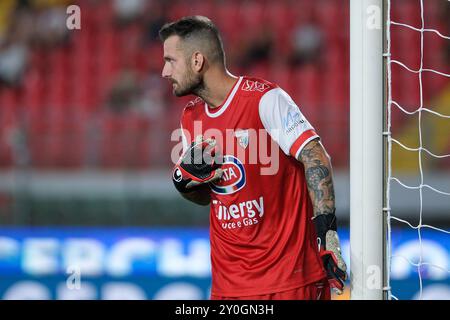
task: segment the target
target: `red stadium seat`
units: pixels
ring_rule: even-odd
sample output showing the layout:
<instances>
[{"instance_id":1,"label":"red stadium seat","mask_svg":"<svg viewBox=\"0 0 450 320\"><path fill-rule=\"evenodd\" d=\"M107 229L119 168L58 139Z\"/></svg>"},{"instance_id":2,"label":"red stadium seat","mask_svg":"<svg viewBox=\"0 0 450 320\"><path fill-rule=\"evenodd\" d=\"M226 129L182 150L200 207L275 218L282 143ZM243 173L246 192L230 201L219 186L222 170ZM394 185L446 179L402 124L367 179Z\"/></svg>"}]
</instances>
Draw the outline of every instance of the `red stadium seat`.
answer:
<instances>
[{"instance_id":1,"label":"red stadium seat","mask_svg":"<svg viewBox=\"0 0 450 320\"><path fill-rule=\"evenodd\" d=\"M101 110L117 75L125 68L130 68L140 76L150 73L160 75L163 66L161 42L157 41L145 42L147 31L139 23L124 25L117 23L112 1L78 0L82 10L82 30L70 32L69 44L50 48L32 49L29 64L20 89L0 88L0 166L11 165L13 160L11 148L5 142L5 132L18 123L17 115L24 111L33 165L42 168L80 168L89 163L102 168L148 168L159 163L167 165L170 160L151 153L149 145L159 140L157 134L166 135L178 126L182 107L191 97L180 99L172 96L169 89L164 101L166 116L154 124L144 115L129 113L118 115ZM257 63L250 63L242 69L234 63L229 67L233 73L263 77L278 84L288 92L324 138L335 165L346 166L348 161L349 55L349 2L330 0L302 1L199 1L187 2L178 0L171 5L165 18L170 21L186 15L200 14L211 16L221 31L230 61L239 60L241 44L258 32L271 32L275 35L273 57ZM324 51L314 64L293 67L289 65L293 42L292 35L295 27L314 22L324 33ZM415 69L420 67L420 33L392 25L392 57ZM419 106L418 77L393 64L393 98L410 111ZM445 55L446 41L433 34L425 33L424 67L449 73ZM405 23L420 27L420 2L404 1L392 1L394 21ZM423 78L425 104L429 104L448 84L448 78L425 72ZM446 23L437 17L441 9L437 1L424 1L426 27L435 28L445 33ZM99 128L98 141L88 135L89 124ZM401 124L399 113L393 113L393 122ZM87 149L92 149L94 154L87 154ZM96 148L99 153L97 160L95 153Z\"/></svg>"},{"instance_id":2,"label":"red stadium seat","mask_svg":"<svg viewBox=\"0 0 450 320\"><path fill-rule=\"evenodd\" d=\"M191 9L192 15L202 15L208 17L212 17L215 13L215 7L214 2L210 1L206 1L198 0L200 1L191 2Z\"/></svg>"},{"instance_id":3,"label":"red stadium seat","mask_svg":"<svg viewBox=\"0 0 450 320\"><path fill-rule=\"evenodd\" d=\"M138 117L109 115L105 119L101 137L102 141L102 147L100 157L101 164L107 168L114 168L127 167L131 168L144 167L149 164L149 158L150 144L146 145L145 142L148 142L148 123Z\"/></svg>"},{"instance_id":4,"label":"red stadium seat","mask_svg":"<svg viewBox=\"0 0 450 320\"><path fill-rule=\"evenodd\" d=\"M169 21L173 21L182 18L180 17L191 15L191 11L190 7L191 7L189 3L184 1L174 1L174 2L171 6L169 11L168 12L169 15L168 18Z\"/></svg>"},{"instance_id":5,"label":"red stadium seat","mask_svg":"<svg viewBox=\"0 0 450 320\"><path fill-rule=\"evenodd\" d=\"M293 95L294 100L300 107L310 121L315 122L320 116L321 111L319 110L320 106L321 86L318 70L312 65L307 65L307 66L295 69L291 80Z\"/></svg>"},{"instance_id":6,"label":"red stadium seat","mask_svg":"<svg viewBox=\"0 0 450 320\"><path fill-rule=\"evenodd\" d=\"M246 2L242 2L239 6L239 20L242 21L242 28L245 30L250 30L255 29L257 30L264 26L266 23L264 20L264 10L263 3L258 1L250 1Z\"/></svg>"}]
</instances>

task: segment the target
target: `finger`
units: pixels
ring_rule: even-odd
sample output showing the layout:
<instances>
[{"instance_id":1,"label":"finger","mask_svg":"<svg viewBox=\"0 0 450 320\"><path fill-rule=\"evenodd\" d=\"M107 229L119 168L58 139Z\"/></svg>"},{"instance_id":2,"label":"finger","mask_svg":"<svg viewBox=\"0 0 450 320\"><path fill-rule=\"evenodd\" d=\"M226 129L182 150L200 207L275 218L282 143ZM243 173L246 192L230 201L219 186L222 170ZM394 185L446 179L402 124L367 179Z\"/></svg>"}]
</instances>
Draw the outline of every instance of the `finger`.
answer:
<instances>
[{"instance_id":1,"label":"finger","mask_svg":"<svg viewBox=\"0 0 450 320\"><path fill-rule=\"evenodd\" d=\"M191 180L193 181L189 182L186 186L186 189L190 189L199 185L200 184L202 183L197 181Z\"/></svg>"},{"instance_id":2,"label":"finger","mask_svg":"<svg viewBox=\"0 0 450 320\"><path fill-rule=\"evenodd\" d=\"M212 170L215 170L219 168L224 164L222 163L220 163L214 162L212 166Z\"/></svg>"},{"instance_id":3,"label":"finger","mask_svg":"<svg viewBox=\"0 0 450 320\"><path fill-rule=\"evenodd\" d=\"M334 294L341 295L343 294L343 290L341 290L335 287L330 288L336 293Z\"/></svg>"},{"instance_id":4,"label":"finger","mask_svg":"<svg viewBox=\"0 0 450 320\"><path fill-rule=\"evenodd\" d=\"M202 182L191 180L186 186L187 189L190 189L199 185L202 184L216 181L222 178L223 172L223 170L219 168L220 169L215 170L214 175L209 179Z\"/></svg>"},{"instance_id":5,"label":"finger","mask_svg":"<svg viewBox=\"0 0 450 320\"><path fill-rule=\"evenodd\" d=\"M340 270L346 271L347 269L347 267L345 261L344 261L342 256L340 252L341 251L334 252L336 251L333 251L334 255L334 260L338 268L342 269Z\"/></svg>"},{"instance_id":6,"label":"finger","mask_svg":"<svg viewBox=\"0 0 450 320\"><path fill-rule=\"evenodd\" d=\"M211 140L209 141L204 141L203 148L203 153L206 154L211 155L209 156L214 156L216 147L216 142L215 140Z\"/></svg>"},{"instance_id":7,"label":"finger","mask_svg":"<svg viewBox=\"0 0 450 320\"><path fill-rule=\"evenodd\" d=\"M216 140L211 138L206 139L205 140L203 135L197 135L194 141L195 145L197 145L205 143L210 146L212 147L215 146L216 142Z\"/></svg>"},{"instance_id":8,"label":"finger","mask_svg":"<svg viewBox=\"0 0 450 320\"><path fill-rule=\"evenodd\" d=\"M335 255L331 254L328 259L327 262L330 267L330 269L333 273L337 277L344 280L344 281L347 279L346 266L341 257L340 257L337 259ZM341 267L342 264L341 264L336 261L340 259L339 258L342 260L343 265L343 267Z\"/></svg>"},{"instance_id":9,"label":"finger","mask_svg":"<svg viewBox=\"0 0 450 320\"><path fill-rule=\"evenodd\" d=\"M209 147L214 147L216 144L216 140L211 138L209 138L203 141L209 145Z\"/></svg>"},{"instance_id":10,"label":"finger","mask_svg":"<svg viewBox=\"0 0 450 320\"><path fill-rule=\"evenodd\" d=\"M338 268L345 272L347 269L345 262L342 257L339 251L336 255L336 252L334 251L329 251L328 254L324 254L329 257L327 261L328 262L333 264L333 267Z\"/></svg>"},{"instance_id":11,"label":"finger","mask_svg":"<svg viewBox=\"0 0 450 320\"><path fill-rule=\"evenodd\" d=\"M195 143L198 144L203 142L201 141L205 140L203 139L203 135L197 135L195 139Z\"/></svg>"},{"instance_id":12,"label":"finger","mask_svg":"<svg viewBox=\"0 0 450 320\"><path fill-rule=\"evenodd\" d=\"M344 283L338 279L336 278L330 278L329 281L330 287L336 294L340 295L343 293Z\"/></svg>"},{"instance_id":13,"label":"finger","mask_svg":"<svg viewBox=\"0 0 450 320\"><path fill-rule=\"evenodd\" d=\"M343 279L345 281L347 278L347 273L342 270L338 268L334 270L334 272L338 278Z\"/></svg>"},{"instance_id":14,"label":"finger","mask_svg":"<svg viewBox=\"0 0 450 320\"><path fill-rule=\"evenodd\" d=\"M206 181L207 183L214 182L221 179L223 175L223 170L219 168L215 170L214 175L212 178Z\"/></svg>"}]
</instances>

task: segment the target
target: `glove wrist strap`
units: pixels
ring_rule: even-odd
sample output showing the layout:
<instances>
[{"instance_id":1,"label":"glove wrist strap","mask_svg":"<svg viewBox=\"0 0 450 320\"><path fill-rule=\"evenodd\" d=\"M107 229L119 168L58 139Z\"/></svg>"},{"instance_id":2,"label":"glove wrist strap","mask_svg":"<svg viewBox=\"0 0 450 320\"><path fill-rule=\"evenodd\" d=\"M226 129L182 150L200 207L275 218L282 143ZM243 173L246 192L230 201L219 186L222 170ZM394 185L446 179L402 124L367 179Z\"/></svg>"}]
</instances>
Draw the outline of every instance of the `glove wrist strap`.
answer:
<instances>
[{"instance_id":1,"label":"glove wrist strap","mask_svg":"<svg viewBox=\"0 0 450 320\"><path fill-rule=\"evenodd\" d=\"M172 181L176 189L181 193L187 193L193 191L192 189L187 189L186 187L189 182L193 180L189 179L183 179L183 176L181 171L179 167L177 165L174 169L172 176Z\"/></svg>"}]
</instances>

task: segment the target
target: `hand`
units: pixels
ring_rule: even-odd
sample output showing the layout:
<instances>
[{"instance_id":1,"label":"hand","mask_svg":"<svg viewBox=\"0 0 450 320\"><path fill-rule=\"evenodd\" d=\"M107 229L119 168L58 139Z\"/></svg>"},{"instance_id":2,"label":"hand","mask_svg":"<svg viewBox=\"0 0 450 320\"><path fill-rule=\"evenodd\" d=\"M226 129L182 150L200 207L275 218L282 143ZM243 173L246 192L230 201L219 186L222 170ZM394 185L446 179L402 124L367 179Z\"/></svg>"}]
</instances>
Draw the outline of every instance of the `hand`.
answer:
<instances>
[{"instance_id":1,"label":"hand","mask_svg":"<svg viewBox=\"0 0 450 320\"><path fill-rule=\"evenodd\" d=\"M344 281L347 280L346 265L342 257L341 252L339 240L337 232L333 230L328 230L325 237L325 244L320 250L320 255L325 269L327 274L327 278L331 288L336 294L340 295L343 293L344 285Z\"/></svg>"},{"instance_id":2,"label":"hand","mask_svg":"<svg viewBox=\"0 0 450 320\"><path fill-rule=\"evenodd\" d=\"M222 169L220 169L222 162L216 162L217 157L220 160L219 156L215 154L216 141L213 139L208 139L204 140L202 135L198 135L180 159L173 172L173 181L177 190L183 193L189 192L191 190L188 190L200 185L218 180L222 177L223 173Z\"/></svg>"},{"instance_id":3,"label":"hand","mask_svg":"<svg viewBox=\"0 0 450 320\"><path fill-rule=\"evenodd\" d=\"M319 254L322 260L330 287L335 293L339 295L343 293L344 286L344 282L347 278L347 274L346 272L347 268L341 254L339 238L337 232L336 217L334 213L320 214L314 218L316 229L319 248Z\"/></svg>"}]
</instances>

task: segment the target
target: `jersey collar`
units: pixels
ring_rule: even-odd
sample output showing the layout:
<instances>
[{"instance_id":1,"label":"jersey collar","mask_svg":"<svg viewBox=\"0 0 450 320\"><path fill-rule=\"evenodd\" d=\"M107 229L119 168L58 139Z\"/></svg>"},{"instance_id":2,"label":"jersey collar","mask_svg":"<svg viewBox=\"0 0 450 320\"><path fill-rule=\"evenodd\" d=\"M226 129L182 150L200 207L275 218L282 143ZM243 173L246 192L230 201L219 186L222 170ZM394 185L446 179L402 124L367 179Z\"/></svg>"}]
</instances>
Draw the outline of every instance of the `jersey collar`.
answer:
<instances>
[{"instance_id":1,"label":"jersey collar","mask_svg":"<svg viewBox=\"0 0 450 320\"><path fill-rule=\"evenodd\" d=\"M219 116L227 109L234 97L239 87L243 77L241 75L238 80L234 86L232 90L228 96L225 102L222 106L218 108L218 110L212 113L211 113L207 104L206 102L205 104L205 110L206 114L210 117L215 118Z\"/></svg>"}]
</instances>

